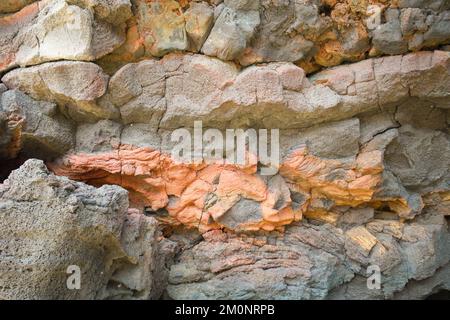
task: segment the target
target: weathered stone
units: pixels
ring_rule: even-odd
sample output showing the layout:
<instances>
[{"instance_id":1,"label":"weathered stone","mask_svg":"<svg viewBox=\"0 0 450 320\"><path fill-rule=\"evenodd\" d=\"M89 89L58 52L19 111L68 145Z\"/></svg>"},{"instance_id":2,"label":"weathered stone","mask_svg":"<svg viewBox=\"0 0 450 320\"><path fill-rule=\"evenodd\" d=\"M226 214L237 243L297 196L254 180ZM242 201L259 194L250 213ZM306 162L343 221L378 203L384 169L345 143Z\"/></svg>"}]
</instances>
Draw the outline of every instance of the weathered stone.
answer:
<instances>
[{"instance_id":1,"label":"weathered stone","mask_svg":"<svg viewBox=\"0 0 450 320\"><path fill-rule=\"evenodd\" d=\"M4 243L0 265L2 272L0 296L6 299L78 299L113 298L144 299L161 297L166 272L165 259L169 260L175 249L174 244L167 241L160 242L158 225L154 219L138 214L127 214L128 202L126 191L116 186L104 186L98 189L50 174L42 162L37 160L29 160L19 169L13 172L5 182L0 185L0 207L2 239ZM74 266L80 268L82 280L80 290L70 290L67 286L67 270Z\"/></svg>"},{"instance_id":2,"label":"weathered stone","mask_svg":"<svg viewBox=\"0 0 450 320\"><path fill-rule=\"evenodd\" d=\"M354 208L350 209L344 213L340 219L339 223L346 225L362 225L373 219L374 215L374 209L369 207L365 207L367 208Z\"/></svg>"},{"instance_id":3,"label":"weathered stone","mask_svg":"<svg viewBox=\"0 0 450 320\"><path fill-rule=\"evenodd\" d=\"M95 13L95 17L100 20L104 20L109 23L116 25L123 23L131 17L132 17L131 5L130 0L66 0L70 4L74 4L84 8L89 8Z\"/></svg>"},{"instance_id":4,"label":"weathered stone","mask_svg":"<svg viewBox=\"0 0 450 320\"><path fill-rule=\"evenodd\" d=\"M118 148L121 142L120 137L121 139L122 126L118 123L108 120L102 120L94 124L82 124L78 125L76 135L76 146L75 151L82 153L95 153L111 151Z\"/></svg>"},{"instance_id":5,"label":"weathered stone","mask_svg":"<svg viewBox=\"0 0 450 320\"><path fill-rule=\"evenodd\" d=\"M172 0L159 0L150 2L140 1L138 5L138 23L141 36L144 40L144 45L146 50L150 55L157 56L162 56L169 52L177 50L187 50L189 45L185 27L185 21L180 4L176 1Z\"/></svg>"},{"instance_id":6,"label":"weathered stone","mask_svg":"<svg viewBox=\"0 0 450 320\"><path fill-rule=\"evenodd\" d=\"M201 2L193 2L188 9L184 14L186 21L186 32L190 42L189 50L196 52L200 51L213 25L214 16L214 12L212 7L205 3Z\"/></svg>"},{"instance_id":7,"label":"weathered stone","mask_svg":"<svg viewBox=\"0 0 450 320\"><path fill-rule=\"evenodd\" d=\"M305 34L309 32L310 28L314 29L313 33L324 27L322 21L318 16L317 6L308 7L299 2L288 1L280 2L271 2L263 1L262 4L261 24L255 37L245 54L240 60L242 64L247 65L257 62L270 61L287 61L294 62L306 58L308 54L314 46L313 42L305 38Z\"/></svg>"},{"instance_id":8,"label":"weathered stone","mask_svg":"<svg viewBox=\"0 0 450 320\"><path fill-rule=\"evenodd\" d=\"M50 101L57 103L63 113L77 120L92 122L100 118L109 118L113 119L118 117L118 111L114 106L97 104L97 100L105 94L108 84L108 76L96 65L92 63L82 62L53 62L27 68L21 68L13 70L5 75L1 80L11 89L16 89L21 90L35 99Z\"/></svg>"},{"instance_id":9,"label":"weathered stone","mask_svg":"<svg viewBox=\"0 0 450 320\"><path fill-rule=\"evenodd\" d=\"M372 249L377 243L377 239L365 228L361 226L358 226L347 231L345 235L346 235L345 247L346 253L351 259L355 260L364 265L368 263L369 255Z\"/></svg>"},{"instance_id":10,"label":"weathered stone","mask_svg":"<svg viewBox=\"0 0 450 320\"><path fill-rule=\"evenodd\" d=\"M0 83L0 95L7 91L9 89L2 83Z\"/></svg>"},{"instance_id":11,"label":"weathered stone","mask_svg":"<svg viewBox=\"0 0 450 320\"><path fill-rule=\"evenodd\" d=\"M450 177L450 141L448 135L441 132L427 129L413 129L410 125L406 125L399 129L400 133L398 137L388 148L386 152L386 163L396 176L400 179L402 184L413 190L426 190L433 186L440 186L447 189Z\"/></svg>"},{"instance_id":12,"label":"weathered stone","mask_svg":"<svg viewBox=\"0 0 450 320\"><path fill-rule=\"evenodd\" d=\"M444 11L438 15L428 31L424 35L424 42L426 46L434 46L440 43L445 43L449 41L450 37L450 11Z\"/></svg>"},{"instance_id":13,"label":"weathered stone","mask_svg":"<svg viewBox=\"0 0 450 320\"><path fill-rule=\"evenodd\" d=\"M0 82L0 181L30 157L43 158L53 173L104 188L96 189L48 173L40 161L29 161L0 186L0 228L5 229L6 249L0 248L0 265L7 283L0 283L0 298L19 298L172 299L359 299L424 298L449 286L450 238L447 225L450 214L450 105L449 4L443 0L356 1L264 0L131 0L41 0L15 13L2 13L2 5L18 11L25 1L0 4L0 69L4 83ZM228 144L232 127L262 139L267 128L269 156L264 156L264 141L244 152L245 163L234 164L230 150L211 151L213 131L214 142ZM67 293L65 265L71 262L82 267L82 283L88 280L87 289ZM377 266L381 273L381 289L369 290L368 282ZM175 129L182 129L184 150L173 134ZM23 274L32 276L31 289L24 284ZM206 136L201 147L197 139L199 131ZM21 273L7 261L31 271ZM49 273L57 274L55 282L48 283ZM191 154L205 159L188 159Z\"/></svg>"},{"instance_id":14,"label":"weathered stone","mask_svg":"<svg viewBox=\"0 0 450 320\"><path fill-rule=\"evenodd\" d=\"M132 123L146 123L154 125L158 124L166 108L166 96L165 73L164 66L159 62L155 60L150 60L135 64L129 64L118 71L111 79L109 87L110 101L116 106L120 107L121 119L125 124Z\"/></svg>"},{"instance_id":15,"label":"weathered stone","mask_svg":"<svg viewBox=\"0 0 450 320\"><path fill-rule=\"evenodd\" d=\"M233 60L239 57L243 52L254 33L256 28L260 22L259 11L255 10L246 10L234 9L226 6L221 12L212 29L207 39L202 48L202 53L208 55L215 56L223 60Z\"/></svg>"},{"instance_id":16,"label":"weathered stone","mask_svg":"<svg viewBox=\"0 0 450 320\"><path fill-rule=\"evenodd\" d=\"M24 94L18 91L7 91L1 96L0 103L0 113L2 113L6 122L3 126L5 131L3 138L7 140L2 143L4 145L3 156L7 158L13 158L17 156L19 152L27 156L48 159L63 155L73 147L74 141L72 124L57 112L55 104L47 102L36 101Z\"/></svg>"},{"instance_id":17,"label":"weathered stone","mask_svg":"<svg viewBox=\"0 0 450 320\"><path fill-rule=\"evenodd\" d=\"M99 58L111 52L122 44L125 40L123 28L114 26L105 22L95 20L90 10L69 4L64 0L50 1L46 0L31 4L15 15L0 18L1 33L0 42L0 72L19 66L24 67L50 61L63 60L74 60L91 61Z\"/></svg>"},{"instance_id":18,"label":"weathered stone","mask_svg":"<svg viewBox=\"0 0 450 320\"><path fill-rule=\"evenodd\" d=\"M404 54L407 50L407 42L403 39L402 34L400 28L400 24L398 21L394 22L395 21L380 25L373 33L373 43L375 48L381 52L387 54L395 55L396 54Z\"/></svg>"},{"instance_id":19,"label":"weathered stone","mask_svg":"<svg viewBox=\"0 0 450 320\"><path fill-rule=\"evenodd\" d=\"M120 240L121 245L127 256L127 261L122 261L118 260L113 263L114 272L108 282L109 283L98 298L105 299L117 299L128 300L139 299L146 300L151 299L155 300L161 298L167 285L169 272L168 268L171 264L177 248L175 243L162 237L159 225L154 218L147 217L140 213L133 212L129 214L124 222Z\"/></svg>"},{"instance_id":20,"label":"weathered stone","mask_svg":"<svg viewBox=\"0 0 450 320\"><path fill-rule=\"evenodd\" d=\"M302 77L303 70L290 64L277 63L250 67L238 72L234 65L200 55L169 55L159 61L150 60L128 65L114 75L111 81L107 100L119 107L126 123L147 123L166 129L177 128L181 126L191 127L194 120L202 120L205 126L222 128L255 126L260 123L267 128L298 128L309 127L319 123L344 119L366 112L373 112L382 108L389 108L418 98L424 101L431 99L443 108L447 107L445 100L448 95L446 88L450 80L446 71L449 59L448 52L435 51L370 60L321 72L308 79ZM425 83L417 80L418 74L431 80ZM276 115L272 111L273 107L277 109Z\"/></svg>"},{"instance_id":21,"label":"weathered stone","mask_svg":"<svg viewBox=\"0 0 450 320\"><path fill-rule=\"evenodd\" d=\"M359 149L360 127L359 119L354 118L337 122L334 122L321 125L305 130L300 133L296 130L290 130L281 136L281 144L283 150L291 150L295 147L299 147L303 144L307 146L311 153L316 156L324 158L342 158L354 156L358 153ZM335 141L331 145L330 141Z\"/></svg>"},{"instance_id":22,"label":"weathered stone","mask_svg":"<svg viewBox=\"0 0 450 320\"><path fill-rule=\"evenodd\" d=\"M393 238L387 229L378 229L370 232L362 226L351 229L344 235L342 230L328 224L317 226L306 223L290 226L284 234L268 234L256 236L238 236L231 234L218 234L212 231L204 235L204 240L183 252L171 269L169 278L168 295L175 299L264 299L274 295L281 299L382 299L405 296L406 292L414 292L415 288L425 291L420 297L426 296L434 284L444 288L449 286L449 278L441 276L448 273L449 252L445 249L449 242L449 234L444 226L442 217L435 222L415 221L409 226L416 231L400 230L399 237ZM383 286L378 290L370 290L367 286L367 265L375 264L380 267ZM432 258L424 264L418 261L421 252L433 252ZM416 238L406 241L410 232L419 232ZM422 283L417 283L415 279L427 279ZM375 224L384 220L374 220Z\"/></svg>"}]
</instances>

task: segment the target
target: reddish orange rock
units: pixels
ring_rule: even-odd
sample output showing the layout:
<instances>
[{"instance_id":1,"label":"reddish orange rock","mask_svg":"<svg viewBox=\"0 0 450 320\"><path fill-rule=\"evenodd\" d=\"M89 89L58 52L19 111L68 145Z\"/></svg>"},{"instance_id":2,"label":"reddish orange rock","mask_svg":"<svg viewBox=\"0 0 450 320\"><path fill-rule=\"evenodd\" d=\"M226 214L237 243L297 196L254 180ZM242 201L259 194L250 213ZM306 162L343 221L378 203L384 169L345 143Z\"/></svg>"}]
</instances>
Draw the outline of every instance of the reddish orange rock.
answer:
<instances>
[{"instance_id":1,"label":"reddish orange rock","mask_svg":"<svg viewBox=\"0 0 450 320\"><path fill-rule=\"evenodd\" d=\"M138 148L123 144L119 150L98 154L76 154L70 155L48 166L57 174L66 176L72 179L85 181L94 185L109 184L117 184L129 190L132 207L141 209L148 207L155 211L162 209L167 210L168 215L159 217L164 221L173 224L180 224L205 231L224 227L238 231L247 230L274 230L301 219L303 215L327 221L336 220L331 208L335 206L354 206L367 205L377 207L386 203L399 212L403 212L408 206L407 199L399 198L377 199L376 194L382 181L383 164L381 152L375 151L367 152L361 151L357 158L351 161L324 159L309 154L307 148L301 148L292 152L280 166L279 175L264 178L258 175L254 164L243 166L217 163L185 164L175 162L170 156L150 148Z\"/></svg>"}]
</instances>

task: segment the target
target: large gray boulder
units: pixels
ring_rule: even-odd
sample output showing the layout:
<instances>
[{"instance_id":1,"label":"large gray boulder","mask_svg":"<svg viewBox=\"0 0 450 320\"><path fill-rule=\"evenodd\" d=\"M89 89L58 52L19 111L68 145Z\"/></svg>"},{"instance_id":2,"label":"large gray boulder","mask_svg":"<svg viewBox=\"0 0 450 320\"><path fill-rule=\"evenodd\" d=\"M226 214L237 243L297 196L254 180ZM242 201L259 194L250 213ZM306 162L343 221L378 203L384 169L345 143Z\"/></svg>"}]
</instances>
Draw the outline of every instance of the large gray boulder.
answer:
<instances>
[{"instance_id":1,"label":"large gray boulder","mask_svg":"<svg viewBox=\"0 0 450 320\"><path fill-rule=\"evenodd\" d=\"M153 219L128 210L128 194L122 187L105 185L99 189L50 174L41 160L29 160L17 170L13 171L9 177L0 187L0 228L2 248L0 254L0 298L5 299L70 299L119 298L140 299L159 298L164 288L167 275L166 267L175 249L171 242L164 241L160 234L158 223ZM80 286L77 290L67 285L75 267L80 269Z\"/></svg>"},{"instance_id":2,"label":"large gray boulder","mask_svg":"<svg viewBox=\"0 0 450 320\"><path fill-rule=\"evenodd\" d=\"M448 289L450 285L449 271L450 267L450 235L444 215L437 212L427 212L424 216L414 221L403 223L398 220L387 220L380 217L366 216L365 220L360 219L358 226L348 226L348 217L336 226L328 224L317 225L305 223L288 227L284 233L277 233L242 236L214 231L204 234L201 242L185 250L170 270L168 296L174 299L379 299L408 297L410 299L421 299L440 289ZM367 286L368 266L377 266L381 273L381 289L371 289Z\"/></svg>"},{"instance_id":3,"label":"large gray boulder","mask_svg":"<svg viewBox=\"0 0 450 320\"><path fill-rule=\"evenodd\" d=\"M0 118L2 130L0 146L0 153L2 158L15 158L20 153L28 157L39 157L43 159L49 159L64 155L74 146L74 135L73 124L58 112L57 106L54 103L42 101L37 101L17 90L11 90L4 93L0 96Z\"/></svg>"}]
</instances>

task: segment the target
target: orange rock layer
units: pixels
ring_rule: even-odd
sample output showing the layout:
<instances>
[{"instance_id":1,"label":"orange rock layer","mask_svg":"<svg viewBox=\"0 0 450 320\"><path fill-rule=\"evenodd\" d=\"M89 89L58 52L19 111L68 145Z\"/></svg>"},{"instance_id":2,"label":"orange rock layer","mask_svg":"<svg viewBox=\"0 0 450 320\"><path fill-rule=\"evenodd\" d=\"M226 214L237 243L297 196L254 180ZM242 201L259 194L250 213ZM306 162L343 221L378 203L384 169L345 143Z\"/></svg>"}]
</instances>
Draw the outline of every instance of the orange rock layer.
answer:
<instances>
[{"instance_id":1,"label":"orange rock layer","mask_svg":"<svg viewBox=\"0 0 450 320\"><path fill-rule=\"evenodd\" d=\"M322 159L308 153L306 148L297 149L288 156L279 167L279 174L273 177L265 177L257 174L256 160L246 166L240 166L229 164L182 164L176 162L168 155L152 149L122 145L119 150L98 154L73 154L48 165L56 174L97 185L110 184L117 184L129 190L131 206L139 209L148 208L155 212L167 211L169 215L156 215L162 220L172 224L179 224L205 231L229 226L220 222L242 198L259 204L260 219L245 219L246 213L243 209L235 230L273 230L302 219L302 215L314 217L322 216L326 220L335 206L381 206L387 203L375 197L382 179L383 165L381 152L360 153L354 161L346 162L338 160ZM408 206L405 199L389 199L389 203L397 204L392 208ZM301 194L300 200L293 199L292 194ZM332 203L331 208L320 204L325 202Z\"/></svg>"}]
</instances>

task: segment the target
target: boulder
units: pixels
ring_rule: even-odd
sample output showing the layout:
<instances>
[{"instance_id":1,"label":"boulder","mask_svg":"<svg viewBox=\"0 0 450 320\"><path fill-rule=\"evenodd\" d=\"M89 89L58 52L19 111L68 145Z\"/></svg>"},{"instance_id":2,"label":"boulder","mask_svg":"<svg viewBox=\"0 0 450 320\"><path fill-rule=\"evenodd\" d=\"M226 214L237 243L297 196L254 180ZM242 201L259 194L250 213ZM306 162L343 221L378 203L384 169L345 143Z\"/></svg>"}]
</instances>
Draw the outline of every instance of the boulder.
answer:
<instances>
[{"instance_id":1,"label":"boulder","mask_svg":"<svg viewBox=\"0 0 450 320\"><path fill-rule=\"evenodd\" d=\"M111 52L120 46L125 40L124 27L116 26L101 20L95 20L92 10L83 8L70 4L64 0L51 1L45 0L31 4L15 15L0 18L1 31L0 44L0 71L4 71L18 66L22 67L40 64L44 62L62 60L93 61Z\"/></svg>"},{"instance_id":2,"label":"boulder","mask_svg":"<svg viewBox=\"0 0 450 320\"><path fill-rule=\"evenodd\" d=\"M237 58L242 54L248 43L254 34L260 22L259 10L247 10L245 5L232 5L232 7L227 6L225 1L225 7L221 12L214 25L207 39L202 48L202 53L220 58L222 60L233 60ZM248 3L254 3L253 6L257 6L259 1L242 1ZM248 4L249 8L253 7L249 4Z\"/></svg>"},{"instance_id":3,"label":"boulder","mask_svg":"<svg viewBox=\"0 0 450 320\"><path fill-rule=\"evenodd\" d=\"M110 299L118 298L137 299L160 298L167 274L166 266L175 249L174 244L167 240L162 242L157 222L153 219L134 212L128 212L128 198L125 190L117 186L104 186L99 189L50 174L42 161L33 159L27 161L17 170L13 171L9 177L0 187L0 228L4 245L1 252L0 269L3 276L0 281L0 296L4 299ZM80 276L78 290L73 287L77 282L74 277Z\"/></svg>"}]
</instances>

